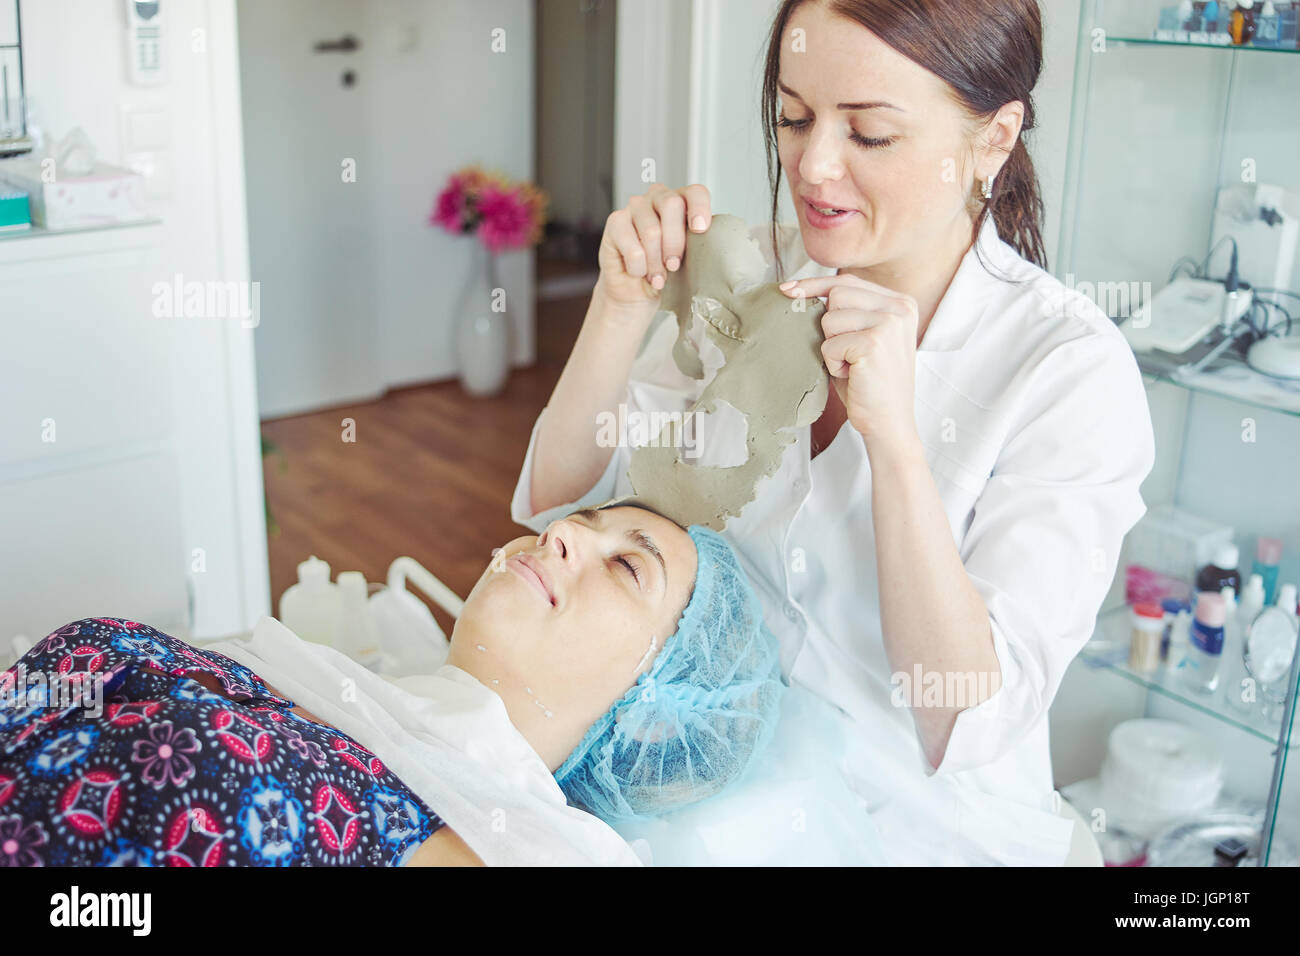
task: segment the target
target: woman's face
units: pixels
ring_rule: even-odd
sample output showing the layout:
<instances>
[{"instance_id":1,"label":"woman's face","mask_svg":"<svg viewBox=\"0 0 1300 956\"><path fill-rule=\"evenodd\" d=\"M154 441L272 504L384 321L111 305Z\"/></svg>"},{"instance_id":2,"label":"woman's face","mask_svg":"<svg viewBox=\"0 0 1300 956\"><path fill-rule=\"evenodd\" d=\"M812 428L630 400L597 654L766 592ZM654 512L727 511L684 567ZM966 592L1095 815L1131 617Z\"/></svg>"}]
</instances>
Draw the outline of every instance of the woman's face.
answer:
<instances>
[{"instance_id":1,"label":"woman's face","mask_svg":"<svg viewBox=\"0 0 1300 956\"><path fill-rule=\"evenodd\" d=\"M541 709L563 706L589 725L632 685L672 634L694 587L697 549L687 533L677 524L641 508L618 506L578 512L551 524L543 535L519 537L501 548L468 597L453 633L451 663L465 663L478 677L510 684L497 690L514 692L521 684Z\"/></svg>"},{"instance_id":2,"label":"woman's face","mask_svg":"<svg viewBox=\"0 0 1300 956\"><path fill-rule=\"evenodd\" d=\"M920 258L963 230L968 238L972 222L968 205L973 179L970 120L953 99L945 82L899 53L857 23L832 15L819 3L807 3L797 9L787 25L780 54L779 83L778 155L797 211L804 245L811 258L823 266L842 268L862 267ZM810 203L850 210L829 220L808 208Z\"/></svg>"}]
</instances>

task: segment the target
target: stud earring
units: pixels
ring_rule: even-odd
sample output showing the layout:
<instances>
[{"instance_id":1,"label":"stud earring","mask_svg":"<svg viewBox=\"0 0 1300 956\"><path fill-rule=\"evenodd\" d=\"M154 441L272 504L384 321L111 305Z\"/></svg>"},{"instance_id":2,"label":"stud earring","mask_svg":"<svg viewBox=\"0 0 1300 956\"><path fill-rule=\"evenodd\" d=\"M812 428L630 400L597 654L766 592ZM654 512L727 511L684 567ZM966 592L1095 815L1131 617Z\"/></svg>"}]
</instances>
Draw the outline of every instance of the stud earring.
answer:
<instances>
[{"instance_id":1,"label":"stud earring","mask_svg":"<svg viewBox=\"0 0 1300 956\"><path fill-rule=\"evenodd\" d=\"M992 197L992 191L993 177L991 176L983 181L981 190L983 198L987 200Z\"/></svg>"}]
</instances>

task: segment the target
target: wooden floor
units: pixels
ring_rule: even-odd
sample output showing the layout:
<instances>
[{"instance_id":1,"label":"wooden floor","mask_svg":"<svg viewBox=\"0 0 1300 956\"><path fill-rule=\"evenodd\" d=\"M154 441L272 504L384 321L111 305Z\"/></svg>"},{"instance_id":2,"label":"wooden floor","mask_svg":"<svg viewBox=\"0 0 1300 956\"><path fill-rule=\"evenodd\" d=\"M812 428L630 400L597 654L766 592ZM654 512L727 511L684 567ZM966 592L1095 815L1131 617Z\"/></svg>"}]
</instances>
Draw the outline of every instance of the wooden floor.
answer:
<instances>
[{"instance_id":1,"label":"wooden floor","mask_svg":"<svg viewBox=\"0 0 1300 956\"><path fill-rule=\"evenodd\" d=\"M588 302L588 297L537 303L538 363L532 368L514 370L503 394L489 399L471 398L453 381L391 391L378 401L263 422L262 435L276 447L264 460L265 488L273 526L268 536L273 613L278 615L280 595L297 580L296 564L313 554L331 564L331 573L359 569L369 582L383 582L390 561L402 554L415 558L464 598L492 557L492 549L528 531L511 520L508 508L534 422L546 403L576 337ZM344 418L355 420L355 443L342 442ZM439 624L450 634L451 619L438 611Z\"/></svg>"}]
</instances>

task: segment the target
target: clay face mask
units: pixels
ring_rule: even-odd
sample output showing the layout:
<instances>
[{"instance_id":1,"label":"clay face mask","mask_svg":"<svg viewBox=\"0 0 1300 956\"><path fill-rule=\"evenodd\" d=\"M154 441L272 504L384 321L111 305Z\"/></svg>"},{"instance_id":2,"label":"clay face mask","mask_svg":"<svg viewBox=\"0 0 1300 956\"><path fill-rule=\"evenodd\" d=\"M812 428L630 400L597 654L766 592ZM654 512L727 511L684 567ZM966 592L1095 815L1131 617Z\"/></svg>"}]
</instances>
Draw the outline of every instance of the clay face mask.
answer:
<instances>
[{"instance_id":1,"label":"clay face mask","mask_svg":"<svg viewBox=\"0 0 1300 956\"><path fill-rule=\"evenodd\" d=\"M632 449L628 475L636 497L684 526L697 523L719 531L754 498L757 483L777 470L783 450L796 438L794 429L818 420L827 402L828 378L820 351L823 336L819 324L826 305L819 299L790 299L772 283L765 283L767 263L742 219L717 214L704 234L688 233L682 270L669 274L661 298L661 308L674 314L679 330L672 357L684 375L703 380L705 367L687 332L698 321L725 360L685 418L696 424L726 403L745 416L747 458L743 463L721 466L683 461L684 439L681 423L671 419L653 442Z\"/></svg>"}]
</instances>

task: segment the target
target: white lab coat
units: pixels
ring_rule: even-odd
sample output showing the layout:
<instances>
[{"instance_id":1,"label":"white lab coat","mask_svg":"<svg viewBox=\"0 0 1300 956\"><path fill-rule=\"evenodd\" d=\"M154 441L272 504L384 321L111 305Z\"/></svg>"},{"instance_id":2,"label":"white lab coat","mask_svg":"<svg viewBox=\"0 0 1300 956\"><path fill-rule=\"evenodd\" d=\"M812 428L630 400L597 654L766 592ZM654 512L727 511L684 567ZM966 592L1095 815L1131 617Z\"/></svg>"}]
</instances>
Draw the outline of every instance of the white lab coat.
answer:
<instances>
[{"instance_id":1,"label":"white lab coat","mask_svg":"<svg viewBox=\"0 0 1300 956\"><path fill-rule=\"evenodd\" d=\"M909 708L891 704L891 675L881 636L869 461L861 437L847 421L829 447L810 462L810 427L799 428L776 473L758 484L755 500L726 527L782 645L782 670L790 682L805 686L840 708L854 722L856 743L843 771L875 820L890 861L901 864L1061 864L1068 851L1072 824L1055 813L1046 714L1067 666L1088 639L1116 568L1122 538L1146 511L1138 489L1154 462L1154 442L1144 387L1131 349L1108 316L1001 242L990 220L962 262L917 350L914 418L966 572L987 606L1003 686L988 700L959 714L940 767L932 771L920 747ZM663 320L648 336L631 372L626 402L634 410L684 411L704 386L680 373L670 354L677 323ZM530 495L536 424L512 503L513 519L537 531L567 512L632 492L626 476L630 449L618 447L601 479L580 499L533 515ZM699 463L734 464L743 459L743 429L703 428ZM833 274L807 257L797 226L783 226L779 237L787 278ZM718 362L696 324L694 337L712 370ZM750 230L771 263L767 224Z\"/></svg>"}]
</instances>

